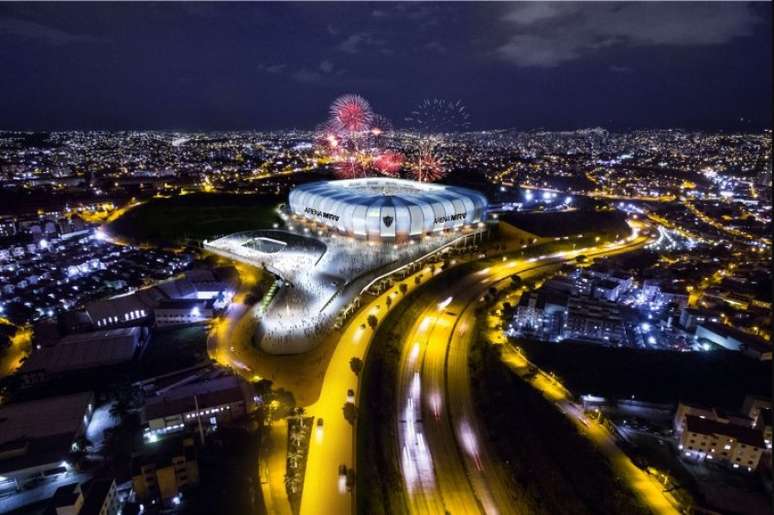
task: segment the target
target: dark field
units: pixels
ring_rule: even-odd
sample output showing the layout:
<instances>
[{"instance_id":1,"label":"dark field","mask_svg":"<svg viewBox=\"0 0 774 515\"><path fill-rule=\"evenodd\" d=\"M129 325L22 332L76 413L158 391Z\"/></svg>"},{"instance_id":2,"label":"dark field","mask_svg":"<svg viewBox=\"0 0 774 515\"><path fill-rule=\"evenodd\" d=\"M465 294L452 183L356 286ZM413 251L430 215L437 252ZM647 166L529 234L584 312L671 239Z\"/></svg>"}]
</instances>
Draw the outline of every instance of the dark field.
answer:
<instances>
[{"instance_id":1,"label":"dark field","mask_svg":"<svg viewBox=\"0 0 774 515\"><path fill-rule=\"evenodd\" d=\"M538 213L520 213L514 212L501 215L500 219L523 230L541 237L554 237L569 236L591 232L595 234L612 234L629 235L630 229L626 222L626 217L622 212L616 211L577 210L577 211Z\"/></svg>"},{"instance_id":2,"label":"dark field","mask_svg":"<svg viewBox=\"0 0 774 515\"><path fill-rule=\"evenodd\" d=\"M754 360L732 351L718 351L694 353L611 348L585 343L563 342L558 344L532 341L517 341L522 346L528 358L543 370L555 372L570 391L578 395L591 394L610 398L631 399L632 395L638 400L660 403L692 402L738 410L746 394L769 395L771 388L771 363Z\"/></svg>"},{"instance_id":3,"label":"dark field","mask_svg":"<svg viewBox=\"0 0 774 515\"><path fill-rule=\"evenodd\" d=\"M122 216L109 224L108 229L111 234L137 242L169 243L169 244L210 239L240 231L267 228L279 220L274 211L277 202L276 198L267 196L211 193L195 193L171 198L153 199L128 211Z\"/></svg>"}]
</instances>

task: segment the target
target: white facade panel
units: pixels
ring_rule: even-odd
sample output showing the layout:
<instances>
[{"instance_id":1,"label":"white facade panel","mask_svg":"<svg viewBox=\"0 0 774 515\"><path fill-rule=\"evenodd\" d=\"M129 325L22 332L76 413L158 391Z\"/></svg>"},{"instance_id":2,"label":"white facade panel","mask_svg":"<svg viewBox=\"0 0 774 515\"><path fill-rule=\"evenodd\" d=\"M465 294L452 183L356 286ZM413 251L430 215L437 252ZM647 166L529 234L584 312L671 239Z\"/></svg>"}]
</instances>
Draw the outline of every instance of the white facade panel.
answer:
<instances>
[{"instance_id":1,"label":"white facade panel","mask_svg":"<svg viewBox=\"0 0 774 515\"><path fill-rule=\"evenodd\" d=\"M290 212L307 220L347 234L372 239L402 239L441 230L456 228L466 224L477 223L484 220L487 202L484 195L469 189L388 178L369 178L311 183L298 186L289 195Z\"/></svg>"}]
</instances>

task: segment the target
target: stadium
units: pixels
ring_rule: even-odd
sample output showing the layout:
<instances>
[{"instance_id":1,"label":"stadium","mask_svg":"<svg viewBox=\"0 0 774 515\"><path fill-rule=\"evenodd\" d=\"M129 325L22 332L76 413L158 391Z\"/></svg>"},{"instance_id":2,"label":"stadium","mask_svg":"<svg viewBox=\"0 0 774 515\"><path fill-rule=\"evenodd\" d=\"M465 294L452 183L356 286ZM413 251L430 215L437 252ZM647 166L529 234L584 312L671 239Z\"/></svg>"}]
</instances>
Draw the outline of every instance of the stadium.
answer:
<instances>
[{"instance_id":1,"label":"stadium","mask_svg":"<svg viewBox=\"0 0 774 515\"><path fill-rule=\"evenodd\" d=\"M289 194L289 211L294 215L339 233L370 240L397 242L407 241L411 238L446 230L450 230L483 222L486 215L487 200L481 193L465 188L390 178L364 178L358 179L314 182L298 186Z\"/></svg>"}]
</instances>

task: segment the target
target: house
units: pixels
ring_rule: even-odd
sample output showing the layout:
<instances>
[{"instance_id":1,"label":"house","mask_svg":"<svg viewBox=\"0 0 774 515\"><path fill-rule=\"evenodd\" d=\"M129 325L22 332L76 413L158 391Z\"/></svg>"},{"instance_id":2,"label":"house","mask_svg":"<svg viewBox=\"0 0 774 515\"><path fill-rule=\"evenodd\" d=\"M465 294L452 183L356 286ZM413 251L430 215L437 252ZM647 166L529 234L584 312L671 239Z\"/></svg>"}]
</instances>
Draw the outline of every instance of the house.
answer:
<instances>
[{"instance_id":1,"label":"house","mask_svg":"<svg viewBox=\"0 0 774 515\"><path fill-rule=\"evenodd\" d=\"M166 439L152 444L146 445L141 453L135 454L132 459L132 483L135 494L139 500L145 501L160 500L162 504L167 506L176 504L183 492L188 488L199 483L199 472L194 439L190 437L179 437Z\"/></svg>"},{"instance_id":2,"label":"house","mask_svg":"<svg viewBox=\"0 0 774 515\"><path fill-rule=\"evenodd\" d=\"M678 436L678 447L686 458L698 460L712 460L728 464L736 468L743 468L749 471L755 470L758 466L761 456L766 449L762 431L750 427L714 420L693 415L687 415L682 430Z\"/></svg>"}]
</instances>

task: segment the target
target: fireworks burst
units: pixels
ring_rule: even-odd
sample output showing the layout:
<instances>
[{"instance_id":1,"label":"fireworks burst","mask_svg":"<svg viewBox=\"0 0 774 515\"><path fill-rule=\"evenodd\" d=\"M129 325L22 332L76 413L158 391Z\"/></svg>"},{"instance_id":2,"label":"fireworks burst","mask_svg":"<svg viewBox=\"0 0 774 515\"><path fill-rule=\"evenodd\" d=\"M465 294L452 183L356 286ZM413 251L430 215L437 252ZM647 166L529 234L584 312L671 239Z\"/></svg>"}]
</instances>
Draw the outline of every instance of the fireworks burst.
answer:
<instances>
[{"instance_id":1,"label":"fireworks burst","mask_svg":"<svg viewBox=\"0 0 774 515\"><path fill-rule=\"evenodd\" d=\"M463 131L470 129L470 115L461 100L452 101L444 99L432 98L434 99L426 99L405 118L406 123L414 131L425 134L439 134Z\"/></svg>"},{"instance_id":2,"label":"fireworks burst","mask_svg":"<svg viewBox=\"0 0 774 515\"><path fill-rule=\"evenodd\" d=\"M430 141L421 141L418 146L415 157L410 166L410 170L414 179L420 182L431 182L436 181L445 175L446 171L443 160L437 152L435 144Z\"/></svg>"},{"instance_id":3,"label":"fireworks burst","mask_svg":"<svg viewBox=\"0 0 774 515\"><path fill-rule=\"evenodd\" d=\"M374 116L369 103L363 97L353 94L348 94L339 97L333 103L330 108L331 120L340 130L352 133L357 133L364 132L369 130Z\"/></svg>"},{"instance_id":4,"label":"fireworks burst","mask_svg":"<svg viewBox=\"0 0 774 515\"><path fill-rule=\"evenodd\" d=\"M374 167L383 174L392 176L396 176L400 170L405 159L402 153L391 150L386 150L376 157L373 162Z\"/></svg>"},{"instance_id":5,"label":"fireworks burst","mask_svg":"<svg viewBox=\"0 0 774 515\"><path fill-rule=\"evenodd\" d=\"M403 157L399 152L383 151L386 136L392 132L392 125L386 118L373 112L368 101L359 95L347 94L336 99L330 107L331 118L316 130L315 142L332 161L336 175L341 178L351 178L366 177L371 171L389 175L397 175L403 162Z\"/></svg>"}]
</instances>

